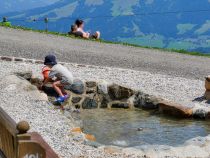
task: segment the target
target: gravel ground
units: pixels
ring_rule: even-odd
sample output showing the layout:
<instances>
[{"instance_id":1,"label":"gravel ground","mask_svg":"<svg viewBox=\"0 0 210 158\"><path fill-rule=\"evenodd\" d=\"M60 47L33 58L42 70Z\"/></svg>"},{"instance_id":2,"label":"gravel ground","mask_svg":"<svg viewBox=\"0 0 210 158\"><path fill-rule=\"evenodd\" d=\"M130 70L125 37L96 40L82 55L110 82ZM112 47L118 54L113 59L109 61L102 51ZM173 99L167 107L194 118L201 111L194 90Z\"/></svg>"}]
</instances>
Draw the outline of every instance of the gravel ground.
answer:
<instances>
[{"instance_id":1,"label":"gravel ground","mask_svg":"<svg viewBox=\"0 0 210 158\"><path fill-rule=\"evenodd\" d=\"M152 73L167 74L173 76L178 76L193 79L203 79L203 77L208 75L210 71L210 58L193 56L185 55L176 53L172 53L149 49L145 49L127 46L108 44L101 43L68 38L57 36L42 34L28 31L24 31L12 29L4 28L0 27L0 55L22 57L38 59L42 59L49 51L56 51L57 58L61 61L88 64L94 65L114 67L127 68L135 70L144 71L148 71Z\"/></svg>"},{"instance_id":2,"label":"gravel ground","mask_svg":"<svg viewBox=\"0 0 210 158\"><path fill-rule=\"evenodd\" d=\"M199 98L202 97L205 91L204 84L204 80L194 79L190 79L179 77L169 76L171 75L155 74L144 71L138 71L127 69L114 68L106 67L99 67L95 66L91 68L92 67L84 67L76 66L76 64L67 64L66 66L71 70L75 78L78 78L84 80L95 80L99 81L101 80L105 80L112 83L116 83L122 85L138 90L140 90L153 95L187 106L192 107L197 107L201 106L210 109L209 103L205 101L195 101ZM32 70L35 75L41 77L41 70L43 65L37 64L19 63L3 62L0 63L0 66L2 71L0 76L4 76L5 72L17 71L16 69L23 69ZM4 67L6 67L7 71L4 70Z\"/></svg>"},{"instance_id":3,"label":"gravel ground","mask_svg":"<svg viewBox=\"0 0 210 158\"><path fill-rule=\"evenodd\" d=\"M140 150L127 149L123 150L128 154L123 153L115 154L106 153L102 150L93 148L74 141L68 135L71 128L72 130L73 123L58 111L54 110L49 103L42 101L38 101L31 95L18 88L15 89L10 79L4 77L15 72L22 71L28 71L32 70L35 76L40 76L40 72L42 65L37 64L19 63L0 61L0 80L3 79L0 84L0 99L1 101L0 106L9 113L10 116L17 121L25 119L29 121L32 127L31 131L38 131L50 145L60 156L65 158L74 157L137 157L137 155L145 154ZM83 80L105 80L109 82L114 82L122 85L126 85L135 89L140 89L148 93L152 94L181 103L183 103L187 106L195 106L195 104L199 104L199 106L205 106L208 108L209 105L205 102L199 103L192 102L193 99L202 95L204 91L203 85L203 81L170 76L169 75L153 74L148 72L105 67L96 67L92 68L75 66L74 64L67 64L66 66L72 71L74 76ZM189 154L194 155L199 154L192 151L199 151L200 157L204 157L209 154L209 144L205 149L198 147L186 147L186 151L181 148L175 148L167 147L167 150L170 150L170 154L180 154L184 151L187 158ZM156 147L155 150L148 148L148 154L152 154L156 155L156 152L162 148L165 150L160 154L166 154L166 147ZM209 138L205 138L205 142L210 140ZM134 151L138 154L134 155ZM162 156L154 156L158 158Z\"/></svg>"}]
</instances>

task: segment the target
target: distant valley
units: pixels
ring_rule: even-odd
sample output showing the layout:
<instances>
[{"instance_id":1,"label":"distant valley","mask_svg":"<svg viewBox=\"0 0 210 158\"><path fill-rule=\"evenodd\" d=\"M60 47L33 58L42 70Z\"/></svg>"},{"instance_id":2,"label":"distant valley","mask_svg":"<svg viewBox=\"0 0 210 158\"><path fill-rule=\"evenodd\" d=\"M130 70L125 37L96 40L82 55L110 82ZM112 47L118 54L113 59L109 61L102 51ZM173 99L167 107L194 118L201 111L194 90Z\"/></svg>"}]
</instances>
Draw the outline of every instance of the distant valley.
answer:
<instances>
[{"instance_id":1,"label":"distant valley","mask_svg":"<svg viewBox=\"0 0 210 158\"><path fill-rule=\"evenodd\" d=\"M83 18L86 23L86 30L92 32L98 30L102 31L102 38L106 40L115 41L119 41L144 46L164 48L175 49L182 49L190 51L196 51L204 53L210 53L210 0L142 0L78 0L61 0L55 3L47 1L49 4L34 9L30 9L26 11L22 11L4 14L1 16L8 16L14 25L19 25L37 29L45 29L45 24L43 19L48 16L49 20L49 31L68 32L71 24L73 23L76 18ZM37 19L39 21L33 21L33 19Z\"/></svg>"}]
</instances>

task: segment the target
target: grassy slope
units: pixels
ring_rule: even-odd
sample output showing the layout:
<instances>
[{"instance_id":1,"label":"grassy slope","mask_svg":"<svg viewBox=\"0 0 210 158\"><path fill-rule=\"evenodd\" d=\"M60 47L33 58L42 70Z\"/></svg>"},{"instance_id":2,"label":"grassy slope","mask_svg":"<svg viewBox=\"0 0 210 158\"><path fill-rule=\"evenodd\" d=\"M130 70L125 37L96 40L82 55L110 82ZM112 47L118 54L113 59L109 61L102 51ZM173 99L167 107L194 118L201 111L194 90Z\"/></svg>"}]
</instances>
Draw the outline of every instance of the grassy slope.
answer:
<instances>
[{"instance_id":1,"label":"grassy slope","mask_svg":"<svg viewBox=\"0 0 210 158\"><path fill-rule=\"evenodd\" d=\"M93 41L102 43L115 44L119 44L127 46L131 46L135 47L144 48L154 49L168 52L174 52L178 53L191 55L200 56L210 57L210 54L205 54L198 52L190 52L185 50L169 49L160 48L156 47L142 46L134 44L125 43L121 42L116 42L101 40L103 39L98 40L94 40L90 39L90 41ZM61 36L69 38L73 38L75 39L76 37L70 35L57 32L51 32L43 30L35 30L33 29L20 26L5 25L4 23L0 23L0 26L3 27L11 28L16 29L21 29L21 30L37 32L42 33L54 35ZM86 39L78 38L82 40L88 40Z\"/></svg>"}]
</instances>

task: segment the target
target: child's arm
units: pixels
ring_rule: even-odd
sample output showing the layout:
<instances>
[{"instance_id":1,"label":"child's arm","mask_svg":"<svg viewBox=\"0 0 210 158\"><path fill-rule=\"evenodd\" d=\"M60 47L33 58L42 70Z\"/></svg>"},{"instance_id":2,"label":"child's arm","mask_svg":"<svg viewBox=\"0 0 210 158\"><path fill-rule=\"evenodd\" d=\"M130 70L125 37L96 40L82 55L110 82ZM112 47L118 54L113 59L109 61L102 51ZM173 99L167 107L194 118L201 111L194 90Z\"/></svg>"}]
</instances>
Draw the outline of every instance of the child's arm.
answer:
<instances>
[{"instance_id":1,"label":"child's arm","mask_svg":"<svg viewBox=\"0 0 210 158\"><path fill-rule=\"evenodd\" d=\"M51 78L49 78L50 68L48 67L44 67L42 72L44 79L42 83L39 88L42 89L42 87L48 83L49 82L51 82Z\"/></svg>"},{"instance_id":2,"label":"child's arm","mask_svg":"<svg viewBox=\"0 0 210 158\"><path fill-rule=\"evenodd\" d=\"M46 78L46 80L45 78L39 88L41 91L43 87L43 86L47 84L47 83L52 81L51 80L50 78Z\"/></svg>"},{"instance_id":3,"label":"child's arm","mask_svg":"<svg viewBox=\"0 0 210 158\"><path fill-rule=\"evenodd\" d=\"M47 78L43 81L42 86L43 86L47 84L47 83L53 81L49 78Z\"/></svg>"}]
</instances>

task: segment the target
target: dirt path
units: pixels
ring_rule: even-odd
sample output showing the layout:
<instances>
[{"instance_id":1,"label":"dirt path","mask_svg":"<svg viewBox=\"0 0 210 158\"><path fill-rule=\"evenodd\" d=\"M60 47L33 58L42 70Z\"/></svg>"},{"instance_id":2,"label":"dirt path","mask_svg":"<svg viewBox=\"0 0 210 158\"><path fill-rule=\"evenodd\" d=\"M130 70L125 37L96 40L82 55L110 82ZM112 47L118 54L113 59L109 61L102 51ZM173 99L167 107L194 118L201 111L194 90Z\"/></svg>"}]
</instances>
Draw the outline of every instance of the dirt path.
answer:
<instances>
[{"instance_id":1,"label":"dirt path","mask_svg":"<svg viewBox=\"0 0 210 158\"><path fill-rule=\"evenodd\" d=\"M206 75L210 74L210 58L193 56L174 53L164 52L156 50L138 48L134 47L94 42L68 38L49 35L27 31L16 30L14 29L9 29L0 27L0 55L12 56L21 57L41 59L50 51L56 51L56 55L60 61L72 62L76 63L96 65L104 66L119 67L143 71L148 71L154 73L167 74L175 76L179 76L187 78L199 79L203 79Z\"/></svg>"}]
</instances>

